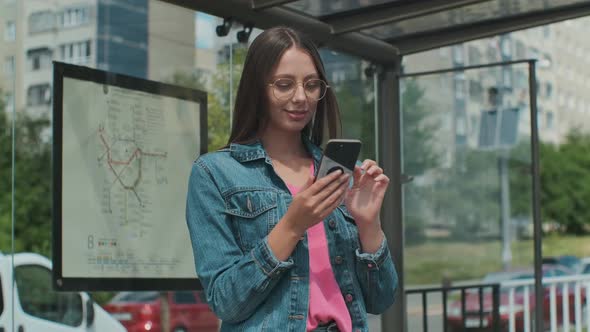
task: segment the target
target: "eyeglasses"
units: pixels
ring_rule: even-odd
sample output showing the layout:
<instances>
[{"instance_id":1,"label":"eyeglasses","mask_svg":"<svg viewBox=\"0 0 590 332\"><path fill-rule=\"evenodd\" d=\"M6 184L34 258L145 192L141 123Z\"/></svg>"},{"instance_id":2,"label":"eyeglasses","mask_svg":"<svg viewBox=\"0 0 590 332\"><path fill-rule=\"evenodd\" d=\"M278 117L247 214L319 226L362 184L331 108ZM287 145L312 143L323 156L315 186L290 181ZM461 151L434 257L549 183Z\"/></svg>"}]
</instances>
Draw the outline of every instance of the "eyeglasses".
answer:
<instances>
[{"instance_id":1,"label":"eyeglasses","mask_svg":"<svg viewBox=\"0 0 590 332\"><path fill-rule=\"evenodd\" d=\"M299 83L292 79L288 78L280 78L269 84L272 88L273 94L278 101L285 101L291 99L295 94L298 85L302 84L306 97L311 101L319 101L325 96L326 92L329 87L326 82L320 79L312 79Z\"/></svg>"}]
</instances>

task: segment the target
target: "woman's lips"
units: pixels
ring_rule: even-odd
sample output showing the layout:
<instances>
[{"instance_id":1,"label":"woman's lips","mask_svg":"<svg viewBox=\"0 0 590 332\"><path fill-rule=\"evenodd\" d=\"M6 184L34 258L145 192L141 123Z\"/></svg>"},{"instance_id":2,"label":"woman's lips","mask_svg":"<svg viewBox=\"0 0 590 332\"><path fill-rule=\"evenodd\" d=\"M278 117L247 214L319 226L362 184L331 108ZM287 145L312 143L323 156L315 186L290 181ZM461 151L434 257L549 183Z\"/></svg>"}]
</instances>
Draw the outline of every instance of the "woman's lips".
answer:
<instances>
[{"instance_id":1,"label":"woman's lips","mask_svg":"<svg viewBox=\"0 0 590 332\"><path fill-rule=\"evenodd\" d=\"M303 111L289 110L285 110L290 118L294 120L299 121L305 119L306 115L307 115L308 111Z\"/></svg>"}]
</instances>

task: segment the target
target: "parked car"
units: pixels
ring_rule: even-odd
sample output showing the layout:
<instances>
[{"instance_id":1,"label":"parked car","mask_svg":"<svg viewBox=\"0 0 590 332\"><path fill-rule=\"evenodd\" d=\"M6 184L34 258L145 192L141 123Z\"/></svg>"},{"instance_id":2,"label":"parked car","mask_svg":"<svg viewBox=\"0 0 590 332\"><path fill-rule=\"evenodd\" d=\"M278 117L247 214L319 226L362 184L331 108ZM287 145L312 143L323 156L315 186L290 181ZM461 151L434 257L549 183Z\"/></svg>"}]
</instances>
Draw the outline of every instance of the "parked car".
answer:
<instances>
[{"instance_id":1,"label":"parked car","mask_svg":"<svg viewBox=\"0 0 590 332\"><path fill-rule=\"evenodd\" d=\"M542 261L544 265L545 264L554 264L563 266L569 269L575 273L578 272L581 265L581 261L578 257L571 255L561 255L563 256L547 257L543 257Z\"/></svg>"},{"instance_id":2,"label":"parked car","mask_svg":"<svg viewBox=\"0 0 590 332\"><path fill-rule=\"evenodd\" d=\"M139 291L137 292L119 292L110 302L105 305L105 309L109 312L123 324L127 328L128 332L151 331L161 331L161 293L154 291ZM219 330L220 321L208 306L202 291L176 291L162 293L168 298L169 310L170 331L177 332L215 332Z\"/></svg>"},{"instance_id":3,"label":"parked car","mask_svg":"<svg viewBox=\"0 0 590 332\"><path fill-rule=\"evenodd\" d=\"M581 260L579 272L581 274L590 274L590 257L588 257L581 259Z\"/></svg>"},{"instance_id":4,"label":"parked car","mask_svg":"<svg viewBox=\"0 0 590 332\"><path fill-rule=\"evenodd\" d=\"M477 290L465 292L465 324L464 328L461 313L461 299L455 300L449 304L447 323L450 331L463 331L467 330L492 331L493 299L491 288L486 288L483 294L483 313L481 325L479 313L480 307L479 294ZM513 307L516 331L524 331L525 287L528 287L529 316L531 320L531 326L533 326L535 301L533 285L529 286L521 286L514 288L514 298ZM534 272L529 270L493 273L486 276L481 283L485 284L498 283L510 280L529 279L534 279ZM509 290L505 288L500 289L499 323L501 331L507 331L510 317ZM549 264L543 264L543 277L555 277L573 275L572 271L564 266ZM556 314L558 325L563 322L562 301L562 287L556 287ZM550 288L545 286L544 307L544 325L549 327L550 317ZM568 296L569 307L574 308L575 295L573 287L570 287ZM570 309L569 322L575 322L575 311ZM584 292L581 292L581 301L585 303Z\"/></svg>"},{"instance_id":5,"label":"parked car","mask_svg":"<svg viewBox=\"0 0 590 332\"><path fill-rule=\"evenodd\" d=\"M0 331L19 331L68 332L100 332L104 331L125 332L125 328L97 304L93 302L89 295L83 292L57 292L53 290L52 281L51 263L49 259L40 255L32 253L19 253L12 255L4 255L0 252ZM14 288L12 282L12 261L14 261ZM11 300L14 292L14 301Z\"/></svg>"}]
</instances>

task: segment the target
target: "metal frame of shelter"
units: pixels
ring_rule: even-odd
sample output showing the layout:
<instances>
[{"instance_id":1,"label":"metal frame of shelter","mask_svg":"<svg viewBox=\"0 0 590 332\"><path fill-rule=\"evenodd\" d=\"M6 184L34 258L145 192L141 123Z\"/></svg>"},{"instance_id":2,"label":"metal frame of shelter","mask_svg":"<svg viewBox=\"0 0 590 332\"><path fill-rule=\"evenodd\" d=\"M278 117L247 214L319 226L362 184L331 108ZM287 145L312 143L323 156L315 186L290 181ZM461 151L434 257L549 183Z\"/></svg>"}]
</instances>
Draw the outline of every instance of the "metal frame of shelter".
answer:
<instances>
[{"instance_id":1,"label":"metal frame of shelter","mask_svg":"<svg viewBox=\"0 0 590 332\"><path fill-rule=\"evenodd\" d=\"M542 0L411 0L371 1L377 4L359 5L359 0L339 0L355 9L315 16L297 9L296 4L305 1L285 0L162 0L166 2L238 22L246 26L264 29L279 25L289 26L309 34L320 47L326 47L363 58L376 65L378 78L378 150L379 162L391 179L391 185L386 198L392 204L385 204L382 213L382 219L390 221L383 225L400 277L400 287L395 304L382 317L382 331L406 331L403 269L404 228L402 222L402 191L403 179L401 163L399 85L402 56L440 47L561 21L590 15L590 0L562 0L558 1ZM534 245L536 292L541 295L541 244L540 217L538 211L534 213ZM369 29L399 24L396 35L377 39L378 34L368 33ZM408 22L416 22L421 19L423 27L428 20L427 28L408 32L399 27ZM537 326L541 326L542 316L542 296L536 296L535 314ZM537 123L533 123L532 138L533 159L537 154ZM452 19L452 14L462 10L469 15L475 7L479 11L465 19ZM441 26L436 26L435 16L450 18ZM315 5L323 6L331 1L313 0L304 0ZM533 180L533 190L538 194L539 184ZM531 104L536 103L536 96L531 89ZM531 79L535 79L534 64L531 63ZM486 6L493 6L494 11L481 10ZM538 162L533 160L533 170L538 170Z\"/></svg>"}]
</instances>

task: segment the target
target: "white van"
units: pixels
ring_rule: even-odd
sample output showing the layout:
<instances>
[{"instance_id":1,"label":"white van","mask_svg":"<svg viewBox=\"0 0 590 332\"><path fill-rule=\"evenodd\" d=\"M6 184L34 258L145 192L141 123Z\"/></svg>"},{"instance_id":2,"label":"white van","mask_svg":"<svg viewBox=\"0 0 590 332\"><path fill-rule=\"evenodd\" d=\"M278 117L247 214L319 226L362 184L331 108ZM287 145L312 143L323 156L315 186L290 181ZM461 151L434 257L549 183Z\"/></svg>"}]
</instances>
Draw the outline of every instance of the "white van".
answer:
<instances>
[{"instance_id":1,"label":"white van","mask_svg":"<svg viewBox=\"0 0 590 332\"><path fill-rule=\"evenodd\" d=\"M89 295L83 292L56 292L52 287L51 261L41 255L30 253L18 253L14 255L15 286L11 288L12 256L0 254L0 332L112 332L126 332L125 328L97 304L93 302ZM14 309L12 293L14 289Z\"/></svg>"}]
</instances>

